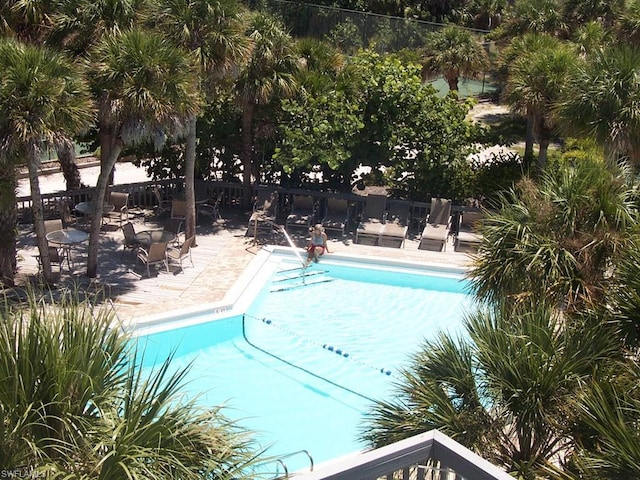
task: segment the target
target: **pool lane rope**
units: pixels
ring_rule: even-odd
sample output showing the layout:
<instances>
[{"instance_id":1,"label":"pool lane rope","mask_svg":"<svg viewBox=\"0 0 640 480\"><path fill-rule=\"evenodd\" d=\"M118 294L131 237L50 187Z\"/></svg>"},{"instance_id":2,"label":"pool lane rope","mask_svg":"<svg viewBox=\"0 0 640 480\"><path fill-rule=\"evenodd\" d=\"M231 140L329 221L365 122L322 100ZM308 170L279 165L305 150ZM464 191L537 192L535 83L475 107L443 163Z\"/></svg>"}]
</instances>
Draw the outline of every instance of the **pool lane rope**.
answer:
<instances>
[{"instance_id":1,"label":"pool lane rope","mask_svg":"<svg viewBox=\"0 0 640 480\"><path fill-rule=\"evenodd\" d=\"M370 397L332 381L305 368L288 361L256 345L249 340L246 334L245 323L245 317L256 319L258 317L252 317L247 315L243 315L242 320L242 332L244 340L251 346L267 355L272 357L292 367L302 371L309 375L328 383L336 387L353 394L373 403L378 403L378 401Z\"/></svg>"},{"instance_id":2,"label":"pool lane rope","mask_svg":"<svg viewBox=\"0 0 640 480\"><path fill-rule=\"evenodd\" d=\"M322 348L323 349L368 368L375 370L384 375L391 376L392 372L391 369L385 368L380 368L365 362L353 356L348 352L340 347L325 343L320 343L310 339L295 331L279 325L272 320L271 319L255 317L250 315L245 315L245 316L254 320L259 320L263 323L300 339L305 342Z\"/></svg>"}]
</instances>

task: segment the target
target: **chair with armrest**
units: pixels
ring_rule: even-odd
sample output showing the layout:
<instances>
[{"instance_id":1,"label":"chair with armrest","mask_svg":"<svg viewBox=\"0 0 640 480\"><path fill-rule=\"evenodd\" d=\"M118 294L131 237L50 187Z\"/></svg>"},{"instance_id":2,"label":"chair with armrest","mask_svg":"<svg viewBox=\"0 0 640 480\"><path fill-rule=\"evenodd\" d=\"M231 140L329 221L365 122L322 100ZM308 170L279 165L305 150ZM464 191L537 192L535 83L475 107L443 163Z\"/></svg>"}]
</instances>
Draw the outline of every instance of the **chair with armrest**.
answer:
<instances>
[{"instance_id":1,"label":"chair with armrest","mask_svg":"<svg viewBox=\"0 0 640 480\"><path fill-rule=\"evenodd\" d=\"M432 198L430 210L426 220L426 224L420 238L419 249L441 251L446 250L446 245L449 233L449 229L451 224L451 200L439 198Z\"/></svg>"},{"instance_id":2,"label":"chair with armrest","mask_svg":"<svg viewBox=\"0 0 640 480\"><path fill-rule=\"evenodd\" d=\"M258 194L253 211L249 219L248 226L247 235L253 236L256 241L258 235L272 231L276 218L278 207L278 193L272 190L260 189Z\"/></svg>"},{"instance_id":3,"label":"chair with armrest","mask_svg":"<svg viewBox=\"0 0 640 480\"><path fill-rule=\"evenodd\" d=\"M164 265L168 274L169 270L167 255L167 242L157 242L155 243L151 243L148 249L139 246L138 250L137 259L146 265L147 272L147 276L150 277L150 265Z\"/></svg>"},{"instance_id":4,"label":"chair with armrest","mask_svg":"<svg viewBox=\"0 0 640 480\"><path fill-rule=\"evenodd\" d=\"M113 211L104 213L103 216L107 218L109 222L114 219L120 229L124 222L129 219L128 210L128 205L129 193L125 192L110 192L109 203L114 207Z\"/></svg>"},{"instance_id":5,"label":"chair with armrest","mask_svg":"<svg viewBox=\"0 0 640 480\"><path fill-rule=\"evenodd\" d=\"M167 258L170 264L171 262L180 264L180 269L183 270L183 259L188 257L190 262L193 268L194 265L191 252L191 248L196 237L192 236L185 240L179 248L173 247L169 247L167 250Z\"/></svg>"},{"instance_id":6,"label":"chair with armrest","mask_svg":"<svg viewBox=\"0 0 640 480\"><path fill-rule=\"evenodd\" d=\"M136 234L134 226L132 222L127 222L122 225L122 230L124 237L123 245L123 249L121 254L121 258L126 250L130 250L135 253L140 246L139 242L136 238Z\"/></svg>"}]
</instances>

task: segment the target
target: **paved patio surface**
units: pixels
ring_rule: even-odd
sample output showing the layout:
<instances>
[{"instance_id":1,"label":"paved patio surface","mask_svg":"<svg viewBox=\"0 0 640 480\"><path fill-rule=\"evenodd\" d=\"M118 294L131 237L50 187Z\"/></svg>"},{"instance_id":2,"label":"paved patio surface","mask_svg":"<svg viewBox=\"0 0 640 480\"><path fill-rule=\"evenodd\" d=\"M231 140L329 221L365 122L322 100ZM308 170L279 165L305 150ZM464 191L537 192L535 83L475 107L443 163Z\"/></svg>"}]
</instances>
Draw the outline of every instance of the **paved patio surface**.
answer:
<instances>
[{"instance_id":1,"label":"paved patio surface","mask_svg":"<svg viewBox=\"0 0 640 480\"><path fill-rule=\"evenodd\" d=\"M251 236L246 236L249 213L237 211L222 211L224 220L213 223L201 219L197 227L197 247L192 249L194 267L187 260L182 271L178 265L172 265L169 273L162 269L152 270L151 276L147 279L146 268L135 259L135 255L130 251L122 252L123 235L121 230L107 226L101 235L98 274L96 279L86 278L86 243L72 250L72 268L54 269L57 279L57 287L78 289L83 292L99 293L98 298L106 297L115 308L118 318L124 322L135 322L139 318L222 301L248 265L262 247L264 238L257 244ZM438 252L419 250L414 231L402 249L354 244L352 234L342 239L330 239L330 253L399 259L419 263L459 266L467 265L470 259L467 254L455 252L450 241L445 252ZM20 232L19 244L18 279L23 284L38 278L37 249L35 245L35 235L27 225ZM145 220L140 216L132 220L137 231L162 228L165 219L152 217ZM293 240L302 248L306 243L306 232L289 232ZM284 236L275 236L269 240L287 246Z\"/></svg>"}]
</instances>

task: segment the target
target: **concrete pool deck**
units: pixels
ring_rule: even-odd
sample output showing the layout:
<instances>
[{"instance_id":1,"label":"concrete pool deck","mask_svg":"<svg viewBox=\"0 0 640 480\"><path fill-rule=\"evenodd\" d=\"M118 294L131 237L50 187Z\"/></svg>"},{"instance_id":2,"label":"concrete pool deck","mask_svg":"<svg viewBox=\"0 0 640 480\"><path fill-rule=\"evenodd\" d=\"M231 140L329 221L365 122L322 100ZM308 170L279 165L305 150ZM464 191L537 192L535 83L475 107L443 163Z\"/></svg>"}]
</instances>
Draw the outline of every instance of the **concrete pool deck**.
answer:
<instances>
[{"instance_id":1,"label":"concrete pool deck","mask_svg":"<svg viewBox=\"0 0 640 480\"><path fill-rule=\"evenodd\" d=\"M256 243L252 237L246 236L248 216L240 212L222 212L224 221L197 225L197 247L192 249L194 267L187 260L184 269L172 265L170 273L160 269L147 278L145 269L130 251L122 253L123 234L121 230L109 229L101 233L98 276L94 281L86 277L86 244L72 251L72 268L54 269L58 279L57 287L66 287L75 285L82 291L101 289L114 306L119 319L127 324L136 323L136 319L226 301L225 297L263 246ZM351 234L342 239L330 239L328 258L333 254L372 258L377 257L414 263L458 267L466 267L471 260L468 254L454 251L451 236L444 252L418 250L417 232L411 232L404 248L392 248L355 244ZM25 226L20 233L18 249L18 279L33 278L38 274L37 251L34 234ZM136 231L147 229L162 228L162 220L144 219L133 219ZM297 245L302 246L307 242L305 232L291 234ZM281 241L277 244L286 246L286 242Z\"/></svg>"}]
</instances>

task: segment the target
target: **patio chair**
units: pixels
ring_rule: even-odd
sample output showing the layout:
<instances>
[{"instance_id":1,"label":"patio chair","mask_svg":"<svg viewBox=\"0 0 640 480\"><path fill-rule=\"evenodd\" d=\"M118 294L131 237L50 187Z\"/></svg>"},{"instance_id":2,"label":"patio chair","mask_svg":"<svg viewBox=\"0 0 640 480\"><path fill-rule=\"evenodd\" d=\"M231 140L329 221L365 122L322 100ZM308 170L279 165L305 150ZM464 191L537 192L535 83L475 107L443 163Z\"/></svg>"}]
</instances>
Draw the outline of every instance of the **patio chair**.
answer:
<instances>
[{"instance_id":1,"label":"patio chair","mask_svg":"<svg viewBox=\"0 0 640 480\"><path fill-rule=\"evenodd\" d=\"M103 216L107 218L109 222L114 219L120 229L124 221L129 219L128 210L128 206L129 192L110 192L109 202L113 207L113 211L104 213Z\"/></svg>"},{"instance_id":2,"label":"patio chair","mask_svg":"<svg viewBox=\"0 0 640 480\"><path fill-rule=\"evenodd\" d=\"M122 225L122 230L124 235L123 248L121 255L122 256L126 250L130 250L135 253L140 246L139 242L136 238L136 234L134 226L132 222L128 222Z\"/></svg>"},{"instance_id":3,"label":"patio chair","mask_svg":"<svg viewBox=\"0 0 640 480\"><path fill-rule=\"evenodd\" d=\"M348 227L350 219L350 209L348 201L345 199L328 197L327 200L326 212L324 217L321 222L322 225L327 232L334 231L339 231L341 236L343 238Z\"/></svg>"},{"instance_id":4,"label":"patio chair","mask_svg":"<svg viewBox=\"0 0 640 480\"><path fill-rule=\"evenodd\" d=\"M483 240L482 234L478 233L477 229L483 217L482 212L463 212L461 215L458 231L455 235L454 244L454 251L476 251Z\"/></svg>"},{"instance_id":5,"label":"patio chair","mask_svg":"<svg viewBox=\"0 0 640 480\"><path fill-rule=\"evenodd\" d=\"M156 243L151 243L148 249L141 247L138 248L137 260L139 260L146 265L147 272L147 276L150 277L150 265L164 265L168 274L169 270L167 255L167 242L158 242Z\"/></svg>"},{"instance_id":6,"label":"patio chair","mask_svg":"<svg viewBox=\"0 0 640 480\"><path fill-rule=\"evenodd\" d=\"M307 230L315 221L316 206L313 197L309 195L294 195L290 214L287 217L285 224L285 229L295 228Z\"/></svg>"},{"instance_id":7,"label":"patio chair","mask_svg":"<svg viewBox=\"0 0 640 480\"><path fill-rule=\"evenodd\" d=\"M62 222L63 228L67 228L71 226L78 226L78 221L77 217L72 214L71 209L69 202L65 197L59 201L59 209Z\"/></svg>"},{"instance_id":8,"label":"patio chair","mask_svg":"<svg viewBox=\"0 0 640 480\"><path fill-rule=\"evenodd\" d=\"M49 256L51 264L57 264L61 272L64 261L66 260L68 267L70 268L69 252L67 248L63 248L59 245L48 241L48 246ZM61 230L63 229L63 223L62 219L52 219L50 220L45 220L44 225L45 235L54 231ZM40 255L36 255L40 270L42 268L42 264Z\"/></svg>"},{"instance_id":9,"label":"patio chair","mask_svg":"<svg viewBox=\"0 0 640 480\"><path fill-rule=\"evenodd\" d=\"M177 219L183 221L186 219L186 212L187 210L186 201L183 200L173 199L171 203L171 219Z\"/></svg>"},{"instance_id":10,"label":"patio chair","mask_svg":"<svg viewBox=\"0 0 640 480\"><path fill-rule=\"evenodd\" d=\"M249 219L247 234L253 236L256 241L259 234L271 232L276 219L278 204L278 192L269 190L259 190L254 209Z\"/></svg>"},{"instance_id":11,"label":"patio chair","mask_svg":"<svg viewBox=\"0 0 640 480\"><path fill-rule=\"evenodd\" d=\"M196 209L197 215L203 215L211 218L213 223L223 220L223 219L220 213L219 208L222 197L220 195L215 198L215 200L208 203L200 203L196 205Z\"/></svg>"},{"instance_id":12,"label":"patio chair","mask_svg":"<svg viewBox=\"0 0 640 480\"><path fill-rule=\"evenodd\" d=\"M404 248L406 238L408 233L409 215L409 204L396 202L391 204L384 224L381 230L379 240L379 245L387 247Z\"/></svg>"},{"instance_id":13,"label":"patio chair","mask_svg":"<svg viewBox=\"0 0 640 480\"><path fill-rule=\"evenodd\" d=\"M180 234L183 233L183 229L184 223L182 219L176 218L169 218L165 223L163 230L173 233L175 236L174 242L176 246L180 244Z\"/></svg>"},{"instance_id":14,"label":"patio chair","mask_svg":"<svg viewBox=\"0 0 640 480\"><path fill-rule=\"evenodd\" d=\"M156 185L153 189L154 196L156 200L156 204L154 208L154 213L159 216L171 212L172 203L170 200L164 199L159 189Z\"/></svg>"},{"instance_id":15,"label":"patio chair","mask_svg":"<svg viewBox=\"0 0 640 480\"><path fill-rule=\"evenodd\" d=\"M386 195L373 195L371 194L367 196L362 218L357 228L355 243L364 243L372 245L377 245L384 220L386 205Z\"/></svg>"},{"instance_id":16,"label":"patio chair","mask_svg":"<svg viewBox=\"0 0 640 480\"><path fill-rule=\"evenodd\" d=\"M432 198L431 203L430 210L426 220L426 224L421 235L420 241L418 249L441 251L446 250L446 245L448 237L451 220L451 200L438 198Z\"/></svg>"},{"instance_id":17,"label":"patio chair","mask_svg":"<svg viewBox=\"0 0 640 480\"><path fill-rule=\"evenodd\" d=\"M192 236L187 238L180 247L181 248L169 247L167 250L167 258L170 263L179 263L181 271L183 269L183 259L188 257L190 262L193 268L194 265L191 252L191 248L196 237Z\"/></svg>"}]
</instances>

